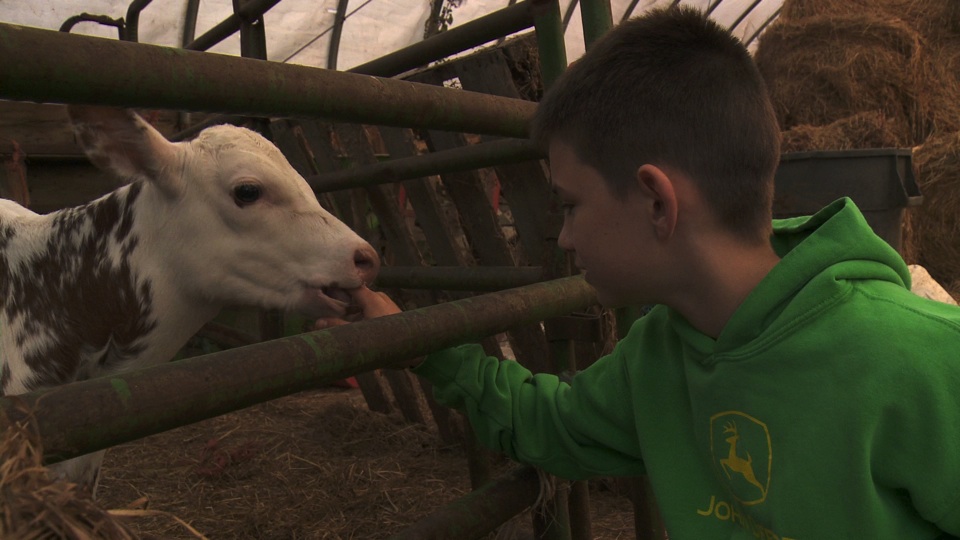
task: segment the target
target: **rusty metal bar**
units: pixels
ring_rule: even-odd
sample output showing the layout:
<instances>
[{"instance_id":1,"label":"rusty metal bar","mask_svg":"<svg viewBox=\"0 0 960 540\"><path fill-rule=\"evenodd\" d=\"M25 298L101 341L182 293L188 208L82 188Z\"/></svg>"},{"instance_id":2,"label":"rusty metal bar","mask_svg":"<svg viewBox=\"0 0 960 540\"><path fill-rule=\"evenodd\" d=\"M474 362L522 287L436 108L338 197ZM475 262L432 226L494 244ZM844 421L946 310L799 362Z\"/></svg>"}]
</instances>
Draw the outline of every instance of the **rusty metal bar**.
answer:
<instances>
[{"instance_id":1,"label":"rusty metal bar","mask_svg":"<svg viewBox=\"0 0 960 540\"><path fill-rule=\"evenodd\" d=\"M542 10L543 0L526 0L455 27L425 40L348 70L349 72L387 77L392 77L429 63L472 48L504 36L533 27L535 14Z\"/></svg>"},{"instance_id":2,"label":"rusty metal bar","mask_svg":"<svg viewBox=\"0 0 960 540\"><path fill-rule=\"evenodd\" d=\"M397 182L434 175L477 169L507 163L515 163L544 158L543 152L527 139L503 139L490 142L464 146L411 157L395 159L374 164L308 177L306 179L315 192L323 192Z\"/></svg>"},{"instance_id":3,"label":"rusty metal bar","mask_svg":"<svg viewBox=\"0 0 960 540\"><path fill-rule=\"evenodd\" d=\"M191 42L184 48L195 51L204 51L214 46L240 30L243 21L254 20L261 17L281 0L251 0L233 14L213 28Z\"/></svg>"},{"instance_id":4,"label":"rusty metal bar","mask_svg":"<svg viewBox=\"0 0 960 540\"><path fill-rule=\"evenodd\" d=\"M44 102L75 103L201 111L215 111L255 116L304 116L365 123L459 131L515 137L526 137L527 121L536 107L535 103L446 88L321 69L91 37L0 23L0 98Z\"/></svg>"},{"instance_id":5,"label":"rusty metal bar","mask_svg":"<svg viewBox=\"0 0 960 540\"><path fill-rule=\"evenodd\" d=\"M535 503L540 491L539 479L536 470L530 467L521 467L498 479L481 487L425 518L399 534L393 536L390 540L443 540L453 538L464 540L482 538L510 519Z\"/></svg>"},{"instance_id":6,"label":"rusty metal bar","mask_svg":"<svg viewBox=\"0 0 960 540\"><path fill-rule=\"evenodd\" d=\"M376 281L377 287L393 288L476 291L495 291L527 285L543 281L543 271L541 267L491 267L476 266L472 267L382 267Z\"/></svg>"},{"instance_id":7,"label":"rusty metal bar","mask_svg":"<svg viewBox=\"0 0 960 540\"><path fill-rule=\"evenodd\" d=\"M518 326L586 308L596 302L594 290L580 278L566 278L430 306L399 314L237 348L141 370L79 382L17 396L0 397L0 412L15 421L25 420L26 411L34 411L47 461L57 461L136 439L342 379L349 376L402 362L455 344L472 341Z\"/></svg>"}]
</instances>

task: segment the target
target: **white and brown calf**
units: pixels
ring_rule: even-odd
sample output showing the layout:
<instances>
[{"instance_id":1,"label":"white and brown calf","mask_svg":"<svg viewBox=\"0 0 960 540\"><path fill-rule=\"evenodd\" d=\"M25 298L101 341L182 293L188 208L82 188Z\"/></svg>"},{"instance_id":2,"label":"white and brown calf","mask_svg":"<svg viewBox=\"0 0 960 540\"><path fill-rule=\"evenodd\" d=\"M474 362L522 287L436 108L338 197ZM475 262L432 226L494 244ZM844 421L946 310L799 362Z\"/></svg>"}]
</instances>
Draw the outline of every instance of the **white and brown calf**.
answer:
<instances>
[{"instance_id":1,"label":"white and brown calf","mask_svg":"<svg viewBox=\"0 0 960 540\"><path fill-rule=\"evenodd\" d=\"M40 216L10 201L0 199L0 394L10 395L169 361L198 329L226 306L251 306L298 311L314 318L344 314L348 297L343 291L374 280L380 261L372 247L320 206L311 189L275 146L253 131L233 126L208 127L190 142L171 143L132 111L94 107L70 107L69 111L78 140L94 163L127 179L130 183L88 204ZM58 474L94 489L103 452L55 465Z\"/></svg>"}]
</instances>

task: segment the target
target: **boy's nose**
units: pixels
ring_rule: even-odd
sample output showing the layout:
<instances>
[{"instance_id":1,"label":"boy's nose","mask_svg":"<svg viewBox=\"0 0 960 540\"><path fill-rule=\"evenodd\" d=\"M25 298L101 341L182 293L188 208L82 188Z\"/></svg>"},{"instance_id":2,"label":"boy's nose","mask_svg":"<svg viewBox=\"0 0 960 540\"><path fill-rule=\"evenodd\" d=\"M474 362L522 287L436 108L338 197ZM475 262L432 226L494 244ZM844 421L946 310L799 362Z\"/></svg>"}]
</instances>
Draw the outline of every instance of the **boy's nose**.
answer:
<instances>
[{"instance_id":1,"label":"boy's nose","mask_svg":"<svg viewBox=\"0 0 960 540\"><path fill-rule=\"evenodd\" d=\"M567 251L574 251L574 245L570 237L570 234L565 220L558 237L557 241L558 247Z\"/></svg>"}]
</instances>

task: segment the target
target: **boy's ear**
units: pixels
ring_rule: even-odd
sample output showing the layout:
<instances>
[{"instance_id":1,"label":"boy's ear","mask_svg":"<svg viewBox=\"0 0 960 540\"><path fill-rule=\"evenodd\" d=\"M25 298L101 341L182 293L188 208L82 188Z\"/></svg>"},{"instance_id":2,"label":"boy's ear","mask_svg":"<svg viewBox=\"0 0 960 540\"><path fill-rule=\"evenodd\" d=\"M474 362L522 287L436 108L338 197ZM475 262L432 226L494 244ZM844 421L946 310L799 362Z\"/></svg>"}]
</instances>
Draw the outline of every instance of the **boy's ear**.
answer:
<instances>
[{"instance_id":1,"label":"boy's ear","mask_svg":"<svg viewBox=\"0 0 960 540\"><path fill-rule=\"evenodd\" d=\"M644 164L637 170L636 177L637 184L645 200L644 203L648 212L649 219L655 233L660 240L667 240L671 238L676 229L678 216L678 203L676 186L667 172L660 168L650 164Z\"/></svg>"}]
</instances>

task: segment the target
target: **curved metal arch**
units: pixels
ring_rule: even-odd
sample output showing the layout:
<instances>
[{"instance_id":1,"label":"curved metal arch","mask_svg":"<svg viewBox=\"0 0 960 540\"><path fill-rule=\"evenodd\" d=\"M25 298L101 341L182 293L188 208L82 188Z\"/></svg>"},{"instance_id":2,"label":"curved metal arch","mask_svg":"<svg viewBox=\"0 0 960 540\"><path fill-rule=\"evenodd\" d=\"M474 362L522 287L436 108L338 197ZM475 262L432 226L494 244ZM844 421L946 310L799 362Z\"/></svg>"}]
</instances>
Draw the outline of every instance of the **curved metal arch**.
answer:
<instances>
[{"instance_id":1,"label":"curved metal arch","mask_svg":"<svg viewBox=\"0 0 960 540\"><path fill-rule=\"evenodd\" d=\"M338 55L341 41L342 31L346 18L346 13L348 6L349 0L338 0L333 27L331 33L327 62L327 68L333 70L337 69Z\"/></svg>"},{"instance_id":2,"label":"curved metal arch","mask_svg":"<svg viewBox=\"0 0 960 540\"><path fill-rule=\"evenodd\" d=\"M744 40L744 46L749 47L752 42L757 39L760 35L772 22L778 18L782 10L782 6L774 11L768 19L761 25L758 28L754 33L750 35L748 39Z\"/></svg>"}]
</instances>

